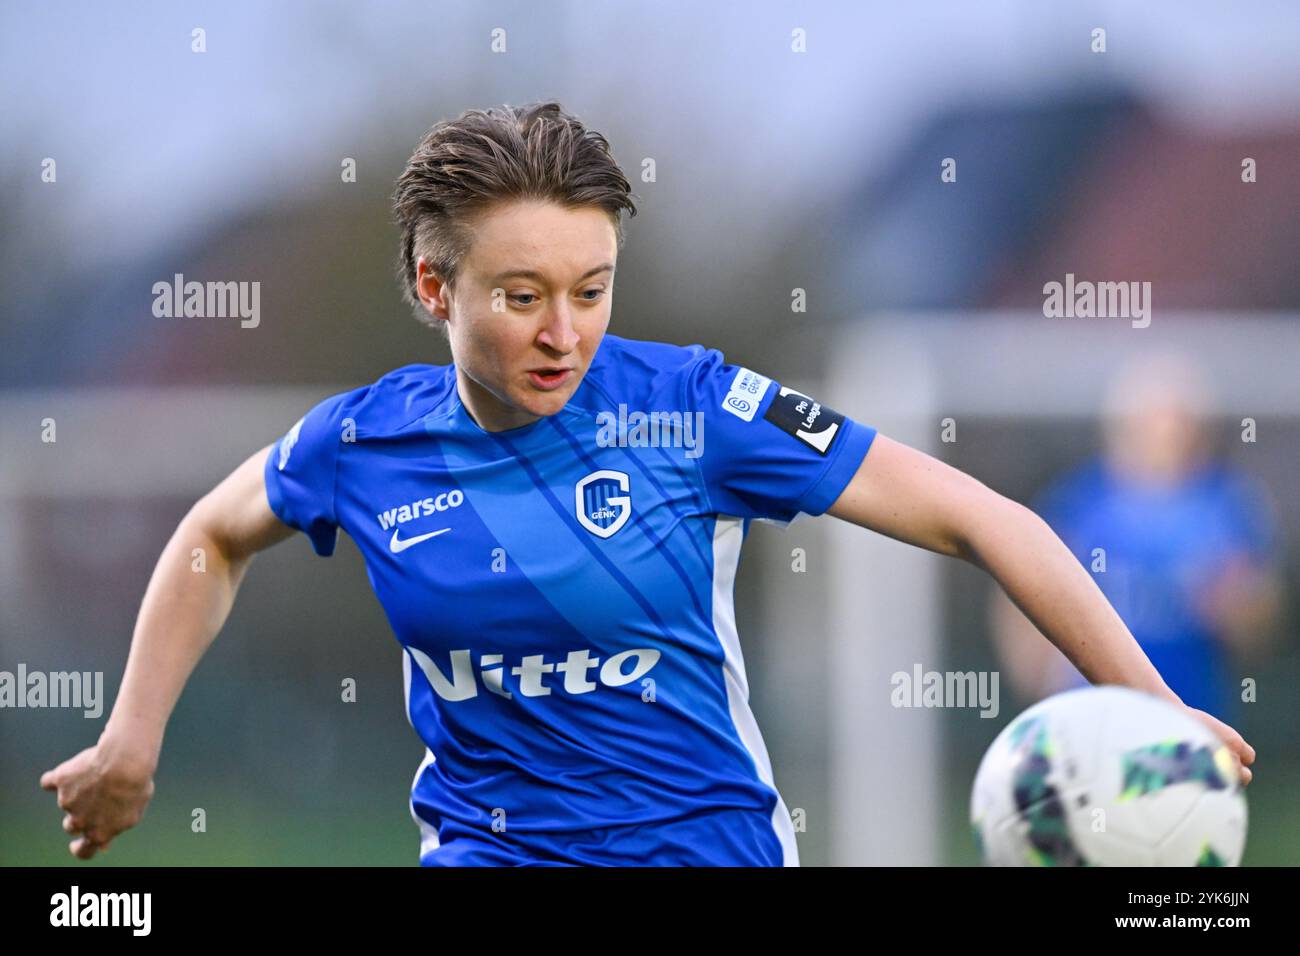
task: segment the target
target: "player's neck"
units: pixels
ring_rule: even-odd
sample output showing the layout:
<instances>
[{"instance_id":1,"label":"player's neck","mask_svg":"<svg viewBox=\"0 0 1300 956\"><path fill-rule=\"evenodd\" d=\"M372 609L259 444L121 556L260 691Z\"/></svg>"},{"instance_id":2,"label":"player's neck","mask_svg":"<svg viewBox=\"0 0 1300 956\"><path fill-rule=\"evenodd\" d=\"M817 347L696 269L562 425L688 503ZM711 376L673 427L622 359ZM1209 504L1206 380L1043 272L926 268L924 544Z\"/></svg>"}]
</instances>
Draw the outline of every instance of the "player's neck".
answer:
<instances>
[{"instance_id":1,"label":"player's neck","mask_svg":"<svg viewBox=\"0 0 1300 956\"><path fill-rule=\"evenodd\" d=\"M539 420L540 416L506 403L466 374L461 368L457 367L456 372L458 396L462 405L473 421L483 430L490 433L505 431L525 426Z\"/></svg>"}]
</instances>

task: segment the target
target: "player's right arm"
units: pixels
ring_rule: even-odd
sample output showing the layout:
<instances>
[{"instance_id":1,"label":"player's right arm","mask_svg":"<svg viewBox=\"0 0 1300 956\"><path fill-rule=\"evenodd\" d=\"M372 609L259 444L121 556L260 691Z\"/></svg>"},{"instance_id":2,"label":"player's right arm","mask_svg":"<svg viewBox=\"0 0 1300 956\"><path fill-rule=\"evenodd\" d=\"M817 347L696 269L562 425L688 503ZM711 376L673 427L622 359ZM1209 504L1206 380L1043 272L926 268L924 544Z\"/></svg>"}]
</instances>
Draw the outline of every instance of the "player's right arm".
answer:
<instances>
[{"instance_id":1,"label":"player's right arm","mask_svg":"<svg viewBox=\"0 0 1300 956\"><path fill-rule=\"evenodd\" d=\"M154 791L153 775L157 766L166 724L190 674L226 620L252 556L295 533L271 510L264 481L264 467L271 445L256 452L189 510L165 547L150 579L136 623L123 681L112 713L97 743L42 775L40 787L56 792L59 806L66 811L63 830L78 837L69 844L72 855L88 860L118 834L139 822Z\"/></svg>"}]
</instances>

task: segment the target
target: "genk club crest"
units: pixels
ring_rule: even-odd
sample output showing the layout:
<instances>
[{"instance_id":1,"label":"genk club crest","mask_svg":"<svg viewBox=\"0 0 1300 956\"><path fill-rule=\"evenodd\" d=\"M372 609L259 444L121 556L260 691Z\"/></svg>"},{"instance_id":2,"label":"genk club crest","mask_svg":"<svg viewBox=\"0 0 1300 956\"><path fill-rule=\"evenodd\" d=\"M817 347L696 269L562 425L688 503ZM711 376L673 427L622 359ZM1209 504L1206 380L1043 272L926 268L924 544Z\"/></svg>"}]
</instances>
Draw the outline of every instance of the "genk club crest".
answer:
<instances>
[{"instance_id":1,"label":"genk club crest","mask_svg":"<svg viewBox=\"0 0 1300 956\"><path fill-rule=\"evenodd\" d=\"M627 522L631 516L630 482L629 475L623 472L611 470L599 470L584 477L575 485L575 499L576 515L581 525L592 533L602 538L609 538L619 531Z\"/></svg>"}]
</instances>

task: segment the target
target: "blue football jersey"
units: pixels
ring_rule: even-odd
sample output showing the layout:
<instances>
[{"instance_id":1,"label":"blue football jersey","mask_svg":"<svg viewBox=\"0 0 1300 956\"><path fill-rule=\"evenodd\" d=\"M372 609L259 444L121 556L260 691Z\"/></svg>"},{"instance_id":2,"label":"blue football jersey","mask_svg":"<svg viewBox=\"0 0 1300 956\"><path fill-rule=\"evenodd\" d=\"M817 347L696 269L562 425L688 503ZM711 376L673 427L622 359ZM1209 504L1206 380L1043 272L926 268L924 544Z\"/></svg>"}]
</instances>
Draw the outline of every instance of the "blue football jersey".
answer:
<instances>
[{"instance_id":1,"label":"blue football jersey","mask_svg":"<svg viewBox=\"0 0 1300 956\"><path fill-rule=\"evenodd\" d=\"M726 363L718 351L605 336L573 399L558 413L519 428L489 433L478 426L459 399L453 366L411 365L316 405L272 449L264 468L268 502L283 522L306 533L318 555L331 555L340 526L355 541L403 654L407 718L427 748L412 785L411 812L421 831L420 863L427 865L798 865L795 836L751 708L732 602L742 542L754 518L780 522L823 513L849 484L876 432L758 373Z\"/></svg>"}]
</instances>

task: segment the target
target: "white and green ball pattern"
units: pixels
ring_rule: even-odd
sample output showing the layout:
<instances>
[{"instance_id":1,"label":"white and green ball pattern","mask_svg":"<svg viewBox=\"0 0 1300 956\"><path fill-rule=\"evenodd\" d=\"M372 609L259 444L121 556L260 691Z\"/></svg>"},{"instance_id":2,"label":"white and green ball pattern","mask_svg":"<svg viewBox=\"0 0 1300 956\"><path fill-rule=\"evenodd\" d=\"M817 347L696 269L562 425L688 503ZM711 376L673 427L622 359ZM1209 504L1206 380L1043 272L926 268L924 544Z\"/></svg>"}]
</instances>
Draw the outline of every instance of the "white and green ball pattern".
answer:
<instances>
[{"instance_id":1,"label":"white and green ball pattern","mask_svg":"<svg viewBox=\"0 0 1300 956\"><path fill-rule=\"evenodd\" d=\"M1024 711L999 734L985 755L976 774L971 803L972 829L986 864L1006 866L1234 866L1240 863L1246 835L1247 808L1229 751L1207 727L1175 706L1147 694L1121 687L1093 687L1058 694Z\"/></svg>"}]
</instances>

